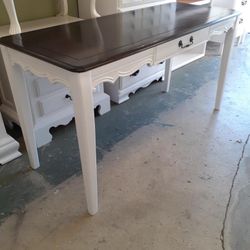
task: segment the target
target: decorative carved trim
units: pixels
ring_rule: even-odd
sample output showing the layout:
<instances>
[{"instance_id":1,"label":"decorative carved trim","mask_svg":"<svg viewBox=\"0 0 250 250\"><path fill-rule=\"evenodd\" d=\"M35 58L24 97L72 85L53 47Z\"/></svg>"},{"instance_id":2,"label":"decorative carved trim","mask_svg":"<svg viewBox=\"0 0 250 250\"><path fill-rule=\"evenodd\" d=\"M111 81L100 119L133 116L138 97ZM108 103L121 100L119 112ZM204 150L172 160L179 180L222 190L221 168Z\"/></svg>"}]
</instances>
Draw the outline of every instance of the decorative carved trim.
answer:
<instances>
[{"instance_id":1,"label":"decorative carved trim","mask_svg":"<svg viewBox=\"0 0 250 250\"><path fill-rule=\"evenodd\" d=\"M62 83L66 85L67 85L64 79L63 79L59 77L53 76L53 75L48 73L44 73L35 67L33 67L29 65L24 65L20 62L16 62L11 65L19 65L22 69L25 72L29 72L40 78L47 78L49 81L50 82L54 84L55 83Z\"/></svg>"},{"instance_id":2,"label":"decorative carved trim","mask_svg":"<svg viewBox=\"0 0 250 250\"><path fill-rule=\"evenodd\" d=\"M68 80L68 76L67 71L53 65L49 64L49 68L47 63L38 59L9 48L6 48L2 46L2 53L6 52L11 64L11 66L18 65L21 67L24 72L28 71L33 74L37 76L42 78L46 78L52 83L61 83L67 86L69 86Z\"/></svg>"},{"instance_id":3,"label":"decorative carved trim","mask_svg":"<svg viewBox=\"0 0 250 250\"><path fill-rule=\"evenodd\" d=\"M103 82L109 82L113 83L120 77L128 76L143 66L147 64L154 65L154 49L149 49L149 50L142 52L120 60L103 66L92 70L91 73L93 82L92 83L94 88L98 85ZM61 68L25 54L12 49L1 46L3 54L5 52L10 60L11 65L13 66L17 64L21 67L23 71L27 72L28 71L37 76L42 78L46 78L52 83L56 83L60 82L70 88L70 79L69 72ZM73 74L79 74L77 73L70 73Z\"/></svg>"},{"instance_id":4,"label":"decorative carved trim","mask_svg":"<svg viewBox=\"0 0 250 250\"><path fill-rule=\"evenodd\" d=\"M122 68L116 71L115 68L113 72L109 72L109 75L105 75L98 78L94 80L93 81L94 86L95 86L103 82L106 82L115 83L116 80L120 77L124 77L129 76L134 73L134 72L142 67L147 64L152 65L154 65L153 64L152 60L148 60L144 61L135 65L129 65L125 68Z\"/></svg>"},{"instance_id":5,"label":"decorative carved trim","mask_svg":"<svg viewBox=\"0 0 250 250\"><path fill-rule=\"evenodd\" d=\"M155 63L154 57L155 51L154 49L149 49L149 50L139 53L112 63L103 66L92 71L93 86L95 86L103 82L107 82L114 83L119 77L123 77L128 76L135 72L135 71L139 69L146 64L152 65L156 64Z\"/></svg>"}]
</instances>

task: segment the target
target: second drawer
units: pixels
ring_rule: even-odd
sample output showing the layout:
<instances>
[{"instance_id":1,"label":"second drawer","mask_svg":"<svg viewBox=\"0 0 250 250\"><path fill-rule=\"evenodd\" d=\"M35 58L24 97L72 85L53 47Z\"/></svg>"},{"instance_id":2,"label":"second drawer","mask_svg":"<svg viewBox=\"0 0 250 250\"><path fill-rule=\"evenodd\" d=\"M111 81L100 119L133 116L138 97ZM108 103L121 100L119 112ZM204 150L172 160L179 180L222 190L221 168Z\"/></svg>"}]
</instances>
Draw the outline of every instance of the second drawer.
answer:
<instances>
[{"instance_id":1,"label":"second drawer","mask_svg":"<svg viewBox=\"0 0 250 250\"><path fill-rule=\"evenodd\" d=\"M175 55L181 54L182 53L194 47L207 40L208 40L209 34L209 28L205 28L205 29L200 30L189 34L166 43L158 46L156 49L156 62L160 62Z\"/></svg>"}]
</instances>

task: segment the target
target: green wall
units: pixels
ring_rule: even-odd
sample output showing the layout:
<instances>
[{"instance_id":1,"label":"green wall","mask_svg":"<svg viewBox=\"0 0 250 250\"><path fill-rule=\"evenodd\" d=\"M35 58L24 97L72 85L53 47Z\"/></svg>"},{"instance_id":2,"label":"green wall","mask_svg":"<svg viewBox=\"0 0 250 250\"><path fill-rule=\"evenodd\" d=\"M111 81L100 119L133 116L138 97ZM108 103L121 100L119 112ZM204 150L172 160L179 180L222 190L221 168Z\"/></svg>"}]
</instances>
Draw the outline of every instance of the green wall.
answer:
<instances>
[{"instance_id":1,"label":"green wall","mask_svg":"<svg viewBox=\"0 0 250 250\"><path fill-rule=\"evenodd\" d=\"M20 21L34 20L35 19L47 17L51 16L56 15L57 11L57 0L15 0L15 4L17 12L18 17ZM0 26L5 25L9 23L8 17L2 0L0 0ZM73 16L77 16L78 15L77 4L77 0L68 0L69 10L69 14Z\"/></svg>"}]
</instances>

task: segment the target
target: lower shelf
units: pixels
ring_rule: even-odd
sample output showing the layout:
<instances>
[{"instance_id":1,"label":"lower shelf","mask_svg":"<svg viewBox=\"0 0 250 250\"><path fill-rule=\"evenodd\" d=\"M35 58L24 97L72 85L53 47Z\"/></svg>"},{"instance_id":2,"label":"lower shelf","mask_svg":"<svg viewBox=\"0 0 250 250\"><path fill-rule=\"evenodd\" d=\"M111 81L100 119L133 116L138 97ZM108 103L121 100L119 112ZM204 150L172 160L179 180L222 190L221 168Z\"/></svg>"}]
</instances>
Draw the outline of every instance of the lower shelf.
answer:
<instances>
[{"instance_id":1,"label":"lower shelf","mask_svg":"<svg viewBox=\"0 0 250 250\"><path fill-rule=\"evenodd\" d=\"M198 46L194 48L189 50L186 52L176 56L173 58L172 67L172 71L173 71L190 63L205 56L206 47L206 43L204 44L198 45Z\"/></svg>"},{"instance_id":2,"label":"lower shelf","mask_svg":"<svg viewBox=\"0 0 250 250\"><path fill-rule=\"evenodd\" d=\"M173 71L190 63L198 59L202 58L205 54L201 54L197 53L198 54L192 53L190 54L184 54L180 56L178 56L173 59L173 63L172 70Z\"/></svg>"}]
</instances>

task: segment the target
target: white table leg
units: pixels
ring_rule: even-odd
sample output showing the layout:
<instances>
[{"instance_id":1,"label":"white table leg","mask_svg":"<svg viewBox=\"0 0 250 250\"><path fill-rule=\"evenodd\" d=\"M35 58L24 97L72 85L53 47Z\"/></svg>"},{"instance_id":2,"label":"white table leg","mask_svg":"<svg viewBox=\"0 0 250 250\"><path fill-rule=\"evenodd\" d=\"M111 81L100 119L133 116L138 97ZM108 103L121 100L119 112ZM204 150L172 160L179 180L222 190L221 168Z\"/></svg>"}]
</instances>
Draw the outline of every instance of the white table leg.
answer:
<instances>
[{"instance_id":1,"label":"white table leg","mask_svg":"<svg viewBox=\"0 0 250 250\"><path fill-rule=\"evenodd\" d=\"M22 68L17 64L13 66L10 61L6 47L2 51L7 73L9 80L12 92L15 102L16 109L18 114L19 120L23 135L30 162L30 164L33 169L37 169L40 166L38 154L34 129L34 125L27 88L26 84L26 80Z\"/></svg>"},{"instance_id":2,"label":"white table leg","mask_svg":"<svg viewBox=\"0 0 250 250\"><path fill-rule=\"evenodd\" d=\"M226 78L229 62L230 57L234 40L234 33L235 29L231 28L227 33L225 39L224 47L221 61L220 72L217 88L216 100L215 105L215 110L217 111L220 109L222 97L223 95Z\"/></svg>"},{"instance_id":3,"label":"white table leg","mask_svg":"<svg viewBox=\"0 0 250 250\"><path fill-rule=\"evenodd\" d=\"M94 121L93 102L93 93L91 75L89 72L81 74L72 74L70 88L74 106L76 127L80 153L83 174L86 196L89 215L95 215L98 211L98 201L97 178L96 153L95 119Z\"/></svg>"},{"instance_id":4,"label":"white table leg","mask_svg":"<svg viewBox=\"0 0 250 250\"><path fill-rule=\"evenodd\" d=\"M165 68L165 75L164 80L161 84L162 92L166 92L165 93L169 92L171 79L172 65L172 60L171 58L167 60L166 59Z\"/></svg>"}]
</instances>

